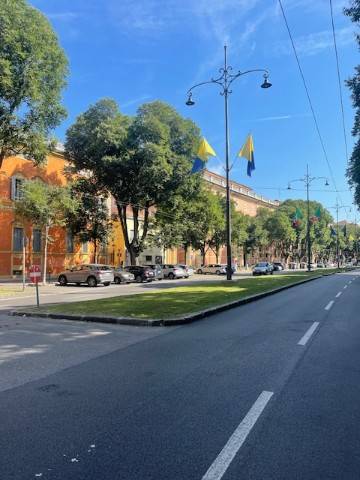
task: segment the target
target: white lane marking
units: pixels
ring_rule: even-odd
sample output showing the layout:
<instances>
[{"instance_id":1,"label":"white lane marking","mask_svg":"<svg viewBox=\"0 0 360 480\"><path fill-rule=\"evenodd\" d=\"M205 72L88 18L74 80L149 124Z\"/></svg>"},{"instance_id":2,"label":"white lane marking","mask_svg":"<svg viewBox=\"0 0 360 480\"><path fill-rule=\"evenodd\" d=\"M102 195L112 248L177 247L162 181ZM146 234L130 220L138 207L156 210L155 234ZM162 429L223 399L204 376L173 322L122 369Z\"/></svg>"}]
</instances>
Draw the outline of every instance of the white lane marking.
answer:
<instances>
[{"instance_id":1,"label":"white lane marking","mask_svg":"<svg viewBox=\"0 0 360 480\"><path fill-rule=\"evenodd\" d=\"M300 340L298 343L298 345L305 346L308 341L315 331L318 326L319 326L319 322L314 322L304 335Z\"/></svg>"},{"instance_id":2,"label":"white lane marking","mask_svg":"<svg viewBox=\"0 0 360 480\"><path fill-rule=\"evenodd\" d=\"M353 283L352 282L351 279L348 283L349 284Z\"/></svg>"},{"instance_id":3,"label":"white lane marking","mask_svg":"<svg viewBox=\"0 0 360 480\"><path fill-rule=\"evenodd\" d=\"M342 292L340 292L342 291L338 292L335 298L337 298L341 296Z\"/></svg>"},{"instance_id":4,"label":"white lane marking","mask_svg":"<svg viewBox=\"0 0 360 480\"><path fill-rule=\"evenodd\" d=\"M245 417L236 429L224 447L205 474L202 478L202 480L220 480L223 476L241 447L272 396L274 392L263 391L253 405Z\"/></svg>"},{"instance_id":5,"label":"white lane marking","mask_svg":"<svg viewBox=\"0 0 360 480\"><path fill-rule=\"evenodd\" d=\"M347 287L347 285L346 285L342 288L346 289Z\"/></svg>"},{"instance_id":6,"label":"white lane marking","mask_svg":"<svg viewBox=\"0 0 360 480\"><path fill-rule=\"evenodd\" d=\"M325 310L330 310L332 307L334 303L333 299L332 301L331 301L326 305Z\"/></svg>"}]
</instances>

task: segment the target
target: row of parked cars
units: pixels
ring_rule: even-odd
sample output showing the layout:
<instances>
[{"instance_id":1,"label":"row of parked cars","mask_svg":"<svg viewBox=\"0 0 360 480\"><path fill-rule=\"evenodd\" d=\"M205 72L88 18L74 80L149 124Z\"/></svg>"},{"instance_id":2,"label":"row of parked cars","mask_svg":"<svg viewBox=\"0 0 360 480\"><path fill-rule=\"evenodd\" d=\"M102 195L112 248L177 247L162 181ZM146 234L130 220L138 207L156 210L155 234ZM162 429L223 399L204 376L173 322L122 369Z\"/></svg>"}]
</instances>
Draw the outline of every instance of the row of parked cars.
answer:
<instances>
[{"instance_id":1,"label":"row of parked cars","mask_svg":"<svg viewBox=\"0 0 360 480\"><path fill-rule=\"evenodd\" d=\"M114 282L116 284L136 282L150 282L156 280L168 279L187 278L194 273L193 269L186 265L172 265L168 264L158 265L130 266L123 268L113 268L107 265L97 264L88 264L84 265L79 265L66 270L58 275L58 281L60 285L64 286L69 283L78 285L82 284L86 284L92 288L100 284L107 286Z\"/></svg>"}]
</instances>

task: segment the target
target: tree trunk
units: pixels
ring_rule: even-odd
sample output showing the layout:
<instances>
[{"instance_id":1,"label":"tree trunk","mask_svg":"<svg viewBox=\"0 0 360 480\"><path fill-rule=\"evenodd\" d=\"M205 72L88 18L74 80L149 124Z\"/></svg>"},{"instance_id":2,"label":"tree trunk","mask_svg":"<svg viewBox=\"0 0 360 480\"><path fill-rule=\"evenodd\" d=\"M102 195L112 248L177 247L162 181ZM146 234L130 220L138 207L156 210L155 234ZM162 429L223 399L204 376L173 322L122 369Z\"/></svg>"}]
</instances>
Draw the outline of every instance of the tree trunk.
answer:
<instances>
[{"instance_id":1,"label":"tree trunk","mask_svg":"<svg viewBox=\"0 0 360 480\"><path fill-rule=\"evenodd\" d=\"M96 265L97 261L97 241L95 238L94 243L94 262Z\"/></svg>"},{"instance_id":2,"label":"tree trunk","mask_svg":"<svg viewBox=\"0 0 360 480\"><path fill-rule=\"evenodd\" d=\"M183 248L184 248L184 264L187 265L187 256L189 245L187 244L185 244Z\"/></svg>"},{"instance_id":3,"label":"tree trunk","mask_svg":"<svg viewBox=\"0 0 360 480\"><path fill-rule=\"evenodd\" d=\"M47 271L47 265L48 247L48 243L49 227L47 224L45 227L44 252L43 267L43 284L46 284L47 282L47 277L46 279Z\"/></svg>"},{"instance_id":4,"label":"tree trunk","mask_svg":"<svg viewBox=\"0 0 360 480\"><path fill-rule=\"evenodd\" d=\"M3 164L4 158L5 160L6 155L4 150L1 150L0 153L0 171L1 169Z\"/></svg>"}]
</instances>

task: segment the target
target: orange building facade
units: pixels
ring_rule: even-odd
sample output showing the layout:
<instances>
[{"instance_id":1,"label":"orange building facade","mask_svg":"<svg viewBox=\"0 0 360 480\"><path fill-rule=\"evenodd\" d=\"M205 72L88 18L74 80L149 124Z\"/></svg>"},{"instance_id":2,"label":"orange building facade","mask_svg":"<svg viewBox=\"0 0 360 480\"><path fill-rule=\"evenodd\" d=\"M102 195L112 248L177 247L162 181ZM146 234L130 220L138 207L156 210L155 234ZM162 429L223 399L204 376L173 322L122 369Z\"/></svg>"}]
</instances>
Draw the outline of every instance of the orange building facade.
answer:
<instances>
[{"instance_id":1,"label":"orange building facade","mask_svg":"<svg viewBox=\"0 0 360 480\"><path fill-rule=\"evenodd\" d=\"M42 267L44 261L43 254L43 231L36 225L32 225L15 216L14 203L21 195L21 186L24 181L34 179L56 185L66 185L67 181L64 171L67 162L61 151L56 151L48 155L46 164L42 167L36 167L33 162L19 156L5 158L0 173L0 279L22 277L24 266L27 277L30 265L38 265ZM48 246L47 269L48 276L54 276L66 267L93 261L93 248L91 244L77 242L70 232L63 228L50 228L50 241ZM98 257L99 262L116 264L124 255L124 244L121 230L115 222L108 246L102 249Z\"/></svg>"},{"instance_id":2,"label":"orange building facade","mask_svg":"<svg viewBox=\"0 0 360 480\"><path fill-rule=\"evenodd\" d=\"M25 272L27 277L30 265L38 265L42 268L44 262L43 253L43 233L38 226L25 223L15 216L14 203L20 196L22 183L27 180L36 179L55 185L66 185L67 179L64 173L67 162L60 149L48 155L47 162L44 166L38 167L31 161L19 156L6 158L2 165L0 173L0 278L7 279L21 277L25 266ZM80 244L66 229L57 227L49 230L51 240L48 246L47 273L49 277L55 277L61 271L67 267L94 261L92 244ZM254 217L260 207L275 209L280 202L270 200L258 195L247 186L231 181L231 197L240 212ZM118 221L114 221L112 231L107 245L103 246L96 261L117 266L128 263L122 230ZM165 251L157 248L147 248L139 258L139 264L166 263L185 263L184 252L180 249L173 249ZM220 194L225 196L225 178L205 169L203 176L208 188ZM196 267L200 265L202 261L200 253L195 251L188 251L187 263ZM216 263L215 253L209 250L206 256L206 263ZM113 199L109 199L108 204L110 214L117 214ZM221 249L219 261L226 264L226 251ZM235 252L234 261L240 265L241 252ZM128 227L131 233L131 214L129 210Z\"/></svg>"}]
</instances>

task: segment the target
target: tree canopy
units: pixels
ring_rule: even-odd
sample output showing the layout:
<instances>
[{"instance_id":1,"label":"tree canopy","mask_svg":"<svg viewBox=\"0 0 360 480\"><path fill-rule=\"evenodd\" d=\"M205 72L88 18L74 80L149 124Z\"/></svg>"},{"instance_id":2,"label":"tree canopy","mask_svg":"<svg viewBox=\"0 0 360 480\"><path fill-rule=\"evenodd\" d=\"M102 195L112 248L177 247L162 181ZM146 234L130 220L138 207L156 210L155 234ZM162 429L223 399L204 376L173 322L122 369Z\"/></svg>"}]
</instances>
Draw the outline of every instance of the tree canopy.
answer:
<instances>
[{"instance_id":1,"label":"tree canopy","mask_svg":"<svg viewBox=\"0 0 360 480\"><path fill-rule=\"evenodd\" d=\"M347 83L351 91L353 104L355 111L355 118L352 133L355 138L355 145L351 157L347 173L350 185L354 188L354 193L355 201L359 207L360 205L360 65L355 66L355 74ZM345 14L349 16L354 23L359 23L360 19L360 0L352 0L349 8L345 9ZM360 46L360 36L357 34L357 40Z\"/></svg>"},{"instance_id":2,"label":"tree canopy","mask_svg":"<svg viewBox=\"0 0 360 480\"><path fill-rule=\"evenodd\" d=\"M171 106L159 101L146 104L140 107L135 117L130 118L121 114L115 101L110 99L103 99L92 106L76 120L75 124L68 129L66 139L66 150L70 159L78 171L87 170L99 186L106 188L115 200L127 250L133 263L144 248L149 228L149 215L152 207L160 208L172 198L193 193L199 181L198 176L190 174L193 155L199 142L200 134L199 130L193 122L180 116Z\"/></svg>"},{"instance_id":3,"label":"tree canopy","mask_svg":"<svg viewBox=\"0 0 360 480\"><path fill-rule=\"evenodd\" d=\"M67 59L49 22L38 10L30 6L26 0L2 0L0 11L0 168L5 157L15 154L22 154L38 163L43 162L50 146L49 137L51 130L57 126L65 116L65 110L61 104L61 93L67 74Z\"/></svg>"}]
</instances>

